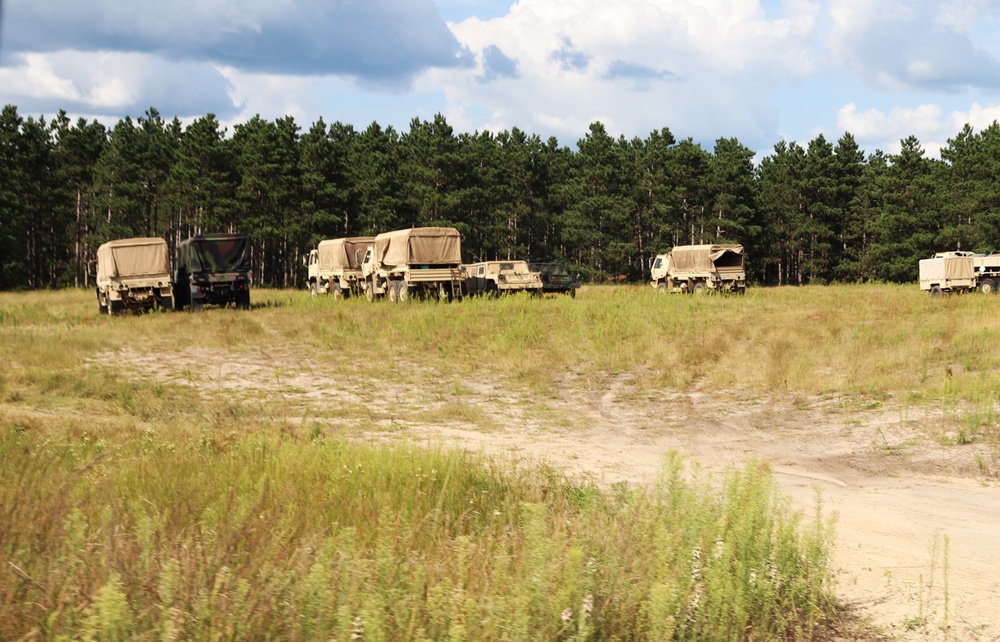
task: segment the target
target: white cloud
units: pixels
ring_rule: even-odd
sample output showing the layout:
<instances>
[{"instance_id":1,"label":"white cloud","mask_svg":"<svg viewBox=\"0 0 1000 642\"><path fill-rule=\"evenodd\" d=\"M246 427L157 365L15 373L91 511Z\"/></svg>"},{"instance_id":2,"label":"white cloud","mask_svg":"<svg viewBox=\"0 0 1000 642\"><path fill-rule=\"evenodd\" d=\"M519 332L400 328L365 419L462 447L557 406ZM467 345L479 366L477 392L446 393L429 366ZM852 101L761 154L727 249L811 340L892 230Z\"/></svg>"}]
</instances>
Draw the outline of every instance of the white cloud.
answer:
<instances>
[{"instance_id":1,"label":"white cloud","mask_svg":"<svg viewBox=\"0 0 1000 642\"><path fill-rule=\"evenodd\" d=\"M991 43L974 39L975 30L980 20L988 20L997 13L996 3L977 0L953 0L943 4L935 0L886 0L878 2L867 0L827 0L832 24L827 44L835 64L848 70L880 90L894 92L917 89L948 92L970 88L1000 89L1000 64L984 45Z\"/></svg>"},{"instance_id":2,"label":"white cloud","mask_svg":"<svg viewBox=\"0 0 1000 642\"><path fill-rule=\"evenodd\" d=\"M138 53L60 51L48 54L25 54L16 58L18 65L0 68L0 94L8 102L29 113L40 110L53 114L60 109L97 115L141 113L151 106L166 114L200 114L233 111L235 106L226 97L226 81L213 66L205 64L171 63L153 55Z\"/></svg>"},{"instance_id":3,"label":"white cloud","mask_svg":"<svg viewBox=\"0 0 1000 642\"><path fill-rule=\"evenodd\" d=\"M442 86L449 99L448 117L467 118L469 113L489 113L476 128L519 128L558 136L564 144L584 136L588 124L598 119L614 134L643 136L666 125L678 136L709 140L724 136L752 137L751 145L774 141L778 113L768 97L771 90L786 81L807 75L822 63L812 44L818 8L815 4L796 0L786 3L783 17L769 18L757 0L649 0L519 0L506 16L488 20L470 19L451 26L461 44L476 55L477 71L471 76L464 70L431 69L421 80L420 86ZM483 76L485 53L497 49L517 64L518 78L498 77L491 83L471 82L471 78Z\"/></svg>"},{"instance_id":4,"label":"white cloud","mask_svg":"<svg viewBox=\"0 0 1000 642\"><path fill-rule=\"evenodd\" d=\"M847 104L838 111L837 124L842 130L850 132L862 146L878 148L890 153L899 152L901 140L912 135L918 139L929 157L939 157L940 149L947 145L947 140L954 137L967 123L977 130L981 130L1000 119L1000 105L982 106L974 101L968 111L956 110L946 115L939 104L923 104L915 108L895 107L887 112L875 109L859 110L855 103Z\"/></svg>"}]
</instances>

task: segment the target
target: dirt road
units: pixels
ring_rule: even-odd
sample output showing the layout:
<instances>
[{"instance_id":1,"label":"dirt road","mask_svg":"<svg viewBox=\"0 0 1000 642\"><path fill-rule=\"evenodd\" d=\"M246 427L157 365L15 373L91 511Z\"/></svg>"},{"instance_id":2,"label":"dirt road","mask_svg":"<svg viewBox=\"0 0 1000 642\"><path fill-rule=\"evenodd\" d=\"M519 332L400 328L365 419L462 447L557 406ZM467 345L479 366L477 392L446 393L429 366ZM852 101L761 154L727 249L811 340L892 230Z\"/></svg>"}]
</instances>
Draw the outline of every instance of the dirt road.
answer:
<instances>
[{"instance_id":1,"label":"dirt road","mask_svg":"<svg viewBox=\"0 0 1000 642\"><path fill-rule=\"evenodd\" d=\"M710 472L756 459L769 463L794 507L811 516L819 503L825 516L836 516L836 592L857 617L878 627L888 640L1000 640L1000 452L981 444L954 445L939 409L909 408L887 401L858 409L857 400L649 390L637 375L597 378L563 375L548 395L512 393L512 387L481 376L482 385L421 372L408 383L364 385L305 355L266 353L243 355L197 352L202 367L202 389L250 392L257 401L271 394L301 407L305 416L352 398L386 426L372 437L455 444L467 449L529 461L544 461L603 483L649 484L655 478L664 454L676 449ZM114 355L147 377L185 383L191 373L169 370L186 359L164 361L127 352ZM484 409L490 425L411 420L430 407L450 404Z\"/></svg>"}]
</instances>

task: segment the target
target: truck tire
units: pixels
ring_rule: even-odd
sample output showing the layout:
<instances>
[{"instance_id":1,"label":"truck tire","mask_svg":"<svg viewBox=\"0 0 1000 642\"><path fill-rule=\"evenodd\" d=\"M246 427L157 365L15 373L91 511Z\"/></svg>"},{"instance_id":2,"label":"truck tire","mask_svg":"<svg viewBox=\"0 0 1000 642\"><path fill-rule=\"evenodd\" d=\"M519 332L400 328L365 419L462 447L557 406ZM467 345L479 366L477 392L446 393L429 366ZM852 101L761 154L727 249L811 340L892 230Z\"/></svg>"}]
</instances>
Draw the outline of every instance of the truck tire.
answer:
<instances>
[{"instance_id":1,"label":"truck tire","mask_svg":"<svg viewBox=\"0 0 1000 642\"><path fill-rule=\"evenodd\" d=\"M699 283L701 282L695 284L693 290L694 294L699 295L703 295L706 291L706 287L705 283Z\"/></svg>"},{"instance_id":2,"label":"truck tire","mask_svg":"<svg viewBox=\"0 0 1000 642\"><path fill-rule=\"evenodd\" d=\"M122 301L118 301L111 300L109 303L109 314L113 316L118 316L122 314L124 306Z\"/></svg>"},{"instance_id":3,"label":"truck tire","mask_svg":"<svg viewBox=\"0 0 1000 642\"><path fill-rule=\"evenodd\" d=\"M981 281L979 285L980 291L985 294L995 294L997 291L997 283L992 278L988 278Z\"/></svg>"},{"instance_id":4,"label":"truck tire","mask_svg":"<svg viewBox=\"0 0 1000 642\"><path fill-rule=\"evenodd\" d=\"M656 288L656 293L659 294L663 294L667 292L667 286L665 282L661 281L657 283Z\"/></svg>"},{"instance_id":5,"label":"truck tire","mask_svg":"<svg viewBox=\"0 0 1000 642\"><path fill-rule=\"evenodd\" d=\"M400 303L405 303L410 301L410 295L408 286L405 282L401 282L397 284L398 286L398 291L397 298Z\"/></svg>"},{"instance_id":6,"label":"truck tire","mask_svg":"<svg viewBox=\"0 0 1000 642\"><path fill-rule=\"evenodd\" d=\"M370 302L374 302L375 296L373 284L370 282L366 282L364 286L364 292L366 299Z\"/></svg>"},{"instance_id":7,"label":"truck tire","mask_svg":"<svg viewBox=\"0 0 1000 642\"><path fill-rule=\"evenodd\" d=\"M173 301L172 297L161 297L159 301L159 306L161 310L167 312L172 311L173 307Z\"/></svg>"},{"instance_id":8,"label":"truck tire","mask_svg":"<svg viewBox=\"0 0 1000 642\"><path fill-rule=\"evenodd\" d=\"M334 283L330 286L329 291L332 296L335 300L339 300L344 298L344 291L339 284Z\"/></svg>"},{"instance_id":9,"label":"truck tire","mask_svg":"<svg viewBox=\"0 0 1000 642\"><path fill-rule=\"evenodd\" d=\"M944 295L942 289L938 286L932 286L930 290L930 294L932 298L940 298Z\"/></svg>"},{"instance_id":10,"label":"truck tire","mask_svg":"<svg viewBox=\"0 0 1000 642\"><path fill-rule=\"evenodd\" d=\"M394 281L390 281L388 284L388 297L390 302L394 303L398 302L399 292L399 286L398 282Z\"/></svg>"},{"instance_id":11,"label":"truck tire","mask_svg":"<svg viewBox=\"0 0 1000 642\"><path fill-rule=\"evenodd\" d=\"M309 287L310 294L313 299L317 296L317 284L314 282L310 282Z\"/></svg>"}]
</instances>

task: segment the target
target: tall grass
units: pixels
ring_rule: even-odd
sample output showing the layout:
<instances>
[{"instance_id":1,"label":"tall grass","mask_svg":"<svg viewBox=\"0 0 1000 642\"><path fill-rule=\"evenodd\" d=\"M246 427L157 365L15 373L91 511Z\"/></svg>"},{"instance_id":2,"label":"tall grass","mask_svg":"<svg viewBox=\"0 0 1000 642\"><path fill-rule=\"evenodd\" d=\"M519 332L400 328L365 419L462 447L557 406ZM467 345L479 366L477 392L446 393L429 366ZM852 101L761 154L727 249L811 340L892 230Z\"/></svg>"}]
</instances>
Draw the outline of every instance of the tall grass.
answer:
<instances>
[{"instance_id":1,"label":"tall grass","mask_svg":"<svg viewBox=\"0 0 1000 642\"><path fill-rule=\"evenodd\" d=\"M543 640L728 640L813 639L833 612L826 552L830 541L821 515L811 527L780 502L768 468L755 463L733 473L721 491L697 477L689 481L677 456L665 462L662 480L651 490L609 492L571 482L545 470L520 469L452 451L291 440L263 432L223 442L204 442L173 432L98 442L69 435L43 435L6 425L0 426L0 548L5 568L0 577L0 628L8 639L38 639Z\"/></svg>"},{"instance_id":2,"label":"tall grass","mask_svg":"<svg viewBox=\"0 0 1000 642\"><path fill-rule=\"evenodd\" d=\"M968 296L932 300L912 287L874 286L753 289L744 297L659 296L640 287L584 287L578 297L479 299L454 304L338 302L297 292L254 290L254 309L101 318L88 292L0 293L0 629L5 639L225 639L734 640L813 639L834 608L829 591L828 524L821 514L806 519L787 510L766 467L751 463L721 484L687 473L679 457L665 462L661 479L652 489L604 489L562 478L551 471L508 465L450 451L356 444L327 431L286 387L310 388L311 373L334 373L345 386L320 415L364 430L398 417L435 425L457 418L487 430L497 418L463 398L463 386L482 378L534 401L557 393L589 394L619 374L633 375L646 388L841 397L867 404L897 397L905 404L941 408L952 441L996 440L998 297ZM245 355L266 355L274 368L241 388L225 387L210 368ZM386 401L387 384L402 384L423 394ZM161 361L171 363L170 374L144 372ZM553 411L551 425L572 429Z\"/></svg>"}]
</instances>

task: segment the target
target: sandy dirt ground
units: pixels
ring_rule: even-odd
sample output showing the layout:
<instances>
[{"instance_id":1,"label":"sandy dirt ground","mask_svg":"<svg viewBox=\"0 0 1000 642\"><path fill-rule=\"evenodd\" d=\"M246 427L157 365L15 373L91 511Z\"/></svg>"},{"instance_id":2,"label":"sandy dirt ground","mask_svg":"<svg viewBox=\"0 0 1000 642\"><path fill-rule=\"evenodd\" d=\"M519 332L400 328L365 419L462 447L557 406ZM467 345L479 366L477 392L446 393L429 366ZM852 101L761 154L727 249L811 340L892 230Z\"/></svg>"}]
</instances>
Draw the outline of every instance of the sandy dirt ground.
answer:
<instances>
[{"instance_id":1,"label":"sandy dirt ground","mask_svg":"<svg viewBox=\"0 0 1000 642\"><path fill-rule=\"evenodd\" d=\"M324 418L324 409L342 405L345 399L372 409L376 427L369 437L452 445L488 455L549 464L603 484L651 484L665 454L676 449L709 474L756 459L769 463L793 507L809 519L820 505L823 516L835 518L835 592L854 618L875 628L863 640L1000 640L1000 455L985 444L950 444L942 409L902 406L890 400L859 409L855 400L787 395L751 396L694 389L685 392L649 390L636 374L595 378L569 373L552 382L551 393L523 392L485 377L449 378L415 370L407 382L357 384L357 377L340 377L335 367L303 354L199 352L191 358L208 364L194 380L189 370L170 370L184 359L162 361L126 351L113 355L142 377L197 385L204 390L248 391L256 401L277 395L332 431L351 425L351 418ZM485 421L430 421L418 418L436 407L473 408Z\"/></svg>"}]
</instances>

